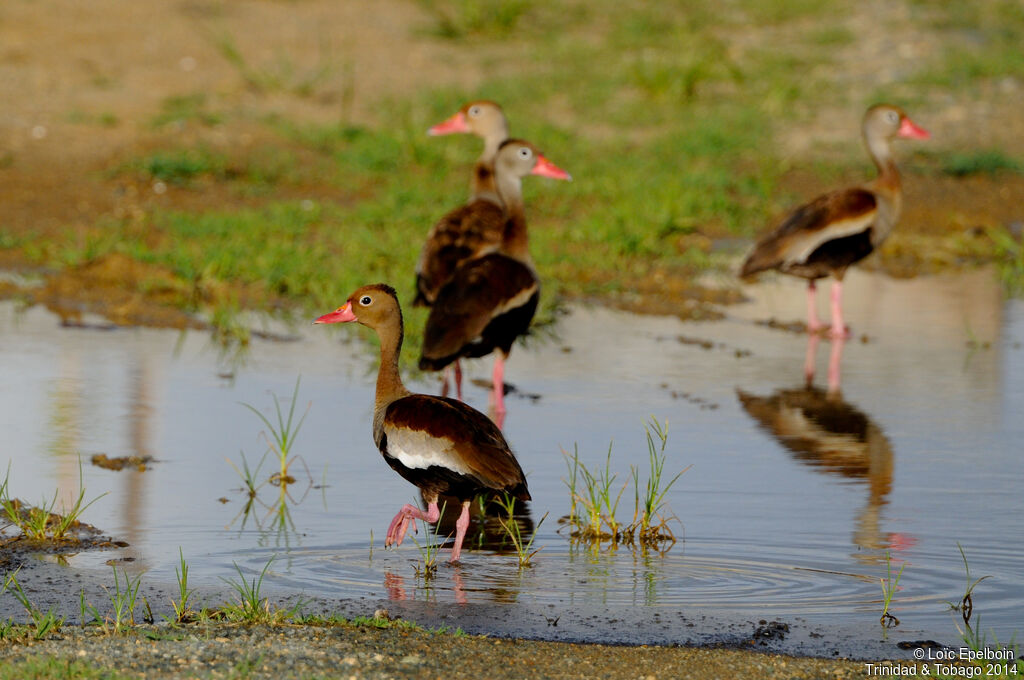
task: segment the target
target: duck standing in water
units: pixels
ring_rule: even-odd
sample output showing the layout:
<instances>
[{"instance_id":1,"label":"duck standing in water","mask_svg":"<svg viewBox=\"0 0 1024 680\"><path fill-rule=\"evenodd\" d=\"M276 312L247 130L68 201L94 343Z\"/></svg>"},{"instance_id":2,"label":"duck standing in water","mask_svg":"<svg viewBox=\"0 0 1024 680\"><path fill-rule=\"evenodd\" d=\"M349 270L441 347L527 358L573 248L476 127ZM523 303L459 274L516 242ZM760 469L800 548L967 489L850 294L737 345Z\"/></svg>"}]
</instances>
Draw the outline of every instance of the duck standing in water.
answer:
<instances>
[{"instance_id":1,"label":"duck standing in water","mask_svg":"<svg viewBox=\"0 0 1024 680\"><path fill-rule=\"evenodd\" d=\"M505 223L499 250L463 262L439 291L427 319L419 367L423 370L439 370L456 363L456 386L459 391L460 373L458 359L481 357L496 351L492 376L493 402L499 421L504 417L504 363L516 338L528 331L539 300L540 283L529 253L527 227L522 192L522 178L531 174L562 180L571 180L570 175L550 162L529 142L512 138L501 145L495 161L497 187L505 206Z\"/></svg>"},{"instance_id":2,"label":"duck standing in water","mask_svg":"<svg viewBox=\"0 0 1024 680\"><path fill-rule=\"evenodd\" d=\"M862 131L867 150L878 170L878 176L864 185L835 191L818 197L792 211L779 225L760 240L742 266L741 277L746 278L770 268L808 280L808 331L814 334L825 327L816 316L816 280L830 275L834 277L831 295L832 322L830 335L835 338L848 336L842 313L842 280L848 267L864 258L881 245L898 220L902 206L902 192L900 176L891 153L891 141L896 138L928 139L929 133L915 124L900 107L882 104L870 107L863 118Z\"/></svg>"},{"instance_id":3,"label":"duck standing in water","mask_svg":"<svg viewBox=\"0 0 1024 680\"><path fill-rule=\"evenodd\" d=\"M497 103L485 99L465 104L455 115L429 129L427 133L433 136L460 133L474 134L484 140L484 150L474 165L469 202L445 214L429 231L416 266L416 296L412 303L416 306L428 306L432 305L442 285L448 281L460 263L468 259L494 251L499 247L504 229L504 205L496 187L494 165L499 146L509 137L508 124L502 109Z\"/></svg>"},{"instance_id":4,"label":"duck standing in water","mask_svg":"<svg viewBox=\"0 0 1024 680\"><path fill-rule=\"evenodd\" d=\"M399 371L399 359L403 338L403 320L395 289L382 283L358 288L341 307L316 319L313 323L322 324L356 321L374 330L379 337L381 357L377 380L373 425L374 440L388 465L404 478L421 489L427 508L426 513L411 504L405 504L391 522L387 531L385 545L400 545L408 529L417 518L431 523L439 520L438 496L443 494L457 498L462 505L450 561L457 562L469 523L469 504L477 494L487 492L508 493L521 500L531 500L524 473L498 427L483 414L455 399L412 393L404 386Z\"/></svg>"}]
</instances>

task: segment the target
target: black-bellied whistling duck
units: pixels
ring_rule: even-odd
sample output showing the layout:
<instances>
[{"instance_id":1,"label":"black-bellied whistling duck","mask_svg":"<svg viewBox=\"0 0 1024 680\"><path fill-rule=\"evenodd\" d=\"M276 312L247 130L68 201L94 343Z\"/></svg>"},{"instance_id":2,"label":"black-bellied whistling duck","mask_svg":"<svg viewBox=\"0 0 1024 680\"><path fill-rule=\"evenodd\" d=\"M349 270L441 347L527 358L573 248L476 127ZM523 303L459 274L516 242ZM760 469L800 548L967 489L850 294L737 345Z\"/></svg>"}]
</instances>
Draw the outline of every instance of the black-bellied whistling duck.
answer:
<instances>
[{"instance_id":1,"label":"black-bellied whistling duck","mask_svg":"<svg viewBox=\"0 0 1024 680\"><path fill-rule=\"evenodd\" d=\"M527 231L521 188L522 177L531 174L566 180L571 179L568 173L551 163L531 143L513 139L505 142L499 150L495 163L495 174L499 192L506 207L506 225L499 251L464 262L439 292L427 320L419 367L424 370L439 370L463 357L482 357L497 349L492 377L494 406L499 418L504 414L504 363L516 338L528 330L539 300L539 282L529 254Z\"/></svg>"},{"instance_id":2,"label":"black-bellied whistling duck","mask_svg":"<svg viewBox=\"0 0 1024 680\"><path fill-rule=\"evenodd\" d=\"M400 545L410 525L418 518L432 523L439 519L438 496L444 494L458 498L462 506L451 556L452 563L459 560L462 544L469 522L469 505L475 495L484 492L506 492L522 500L531 500L522 470L501 432L486 416L457 400L408 392L399 374L399 359L403 337L402 313L394 289L383 283L358 288L341 307L316 319L317 324L358 321L376 331L380 342L381 358L377 380L373 427L373 437L386 462L404 478L420 488L428 507L427 512L407 503L392 520L387 531L385 545Z\"/></svg>"},{"instance_id":3,"label":"black-bellied whistling duck","mask_svg":"<svg viewBox=\"0 0 1024 680\"><path fill-rule=\"evenodd\" d=\"M475 164L471 184L471 197L467 203L449 212L434 225L428 234L416 267L416 284L417 294L413 304L429 306L433 303L439 289L451 276L458 265L466 259L480 256L499 248L504 227L504 207L496 186L494 175L494 160L499 147L508 137L508 123L500 106L492 101L482 100L466 104L452 117L428 129L431 136L458 133L472 133L484 139L484 151Z\"/></svg>"},{"instance_id":4,"label":"black-bellied whistling duck","mask_svg":"<svg viewBox=\"0 0 1024 680\"><path fill-rule=\"evenodd\" d=\"M842 315L842 280L847 268L867 256L882 243L898 220L901 211L902 197L900 177L891 153L890 143L896 137L928 139L929 133L912 122L901 108L890 105L875 105L866 112L862 125L863 137L869 153L878 170L878 177L862 186L840 190L820 196L790 213L778 226L759 241L742 266L741 275L745 278L764 270L774 269L809 280L808 297L808 331L814 333L824 327L817 317L815 300L816 280L830 275L834 277L831 295L832 321L831 336L841 337L847 334Z\"/></svg>"}]
</instances>

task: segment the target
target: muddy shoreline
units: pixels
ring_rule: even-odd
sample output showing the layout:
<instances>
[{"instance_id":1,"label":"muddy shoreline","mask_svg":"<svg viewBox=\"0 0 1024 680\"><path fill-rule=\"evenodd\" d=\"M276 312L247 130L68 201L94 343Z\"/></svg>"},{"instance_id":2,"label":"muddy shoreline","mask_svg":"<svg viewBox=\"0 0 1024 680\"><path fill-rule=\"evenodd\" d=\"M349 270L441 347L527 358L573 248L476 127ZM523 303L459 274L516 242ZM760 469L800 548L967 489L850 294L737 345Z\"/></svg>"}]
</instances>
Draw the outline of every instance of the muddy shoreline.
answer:
<instances>
[{"instance_id":1,"label":"muddy shoreline","mask_svg":"<svg viewBox=\"0 0 1024 680\"><path fill-rule=\"evenodd\" d=\"M732 613L666 605L635 607L611 607L596 605L509 603L462 603L426 600L400 600L365 597L345 599L319 597L315 592L278 587L267 581L262 591L272 608L288 609L298 604L302 616L339 617L349 620L385 612L389 618L412 622L428 630L461 630L468 634L503 640L643 648L656 647L718 648L824 659L874 659L913 660L912 650L917 643L938 647L958 645L958 640L922 640L922 633L909 626L883 630L871 614L837 626L830 616L812 615L767 618L751 613ZM109 572L69 567L58 559L36 555L21 561L16 576L38 611L53 610L65 619L64 631L53 634L58 637L81 625L80 596L104 614L111 608L111 577ZM143 577L135 613L137 624L164 624L173 618L177 584L153 582ZM225 583L197 587L194 607L215 609L238 600L238 595ZM0 598L0 619L28 623L26 612L10 595ZM234 629L234 624L213 624L214 629ZM195 626L180 627L187 632ZM117 567L131 569L127 563Z\"/></svg>"}]
</instances>

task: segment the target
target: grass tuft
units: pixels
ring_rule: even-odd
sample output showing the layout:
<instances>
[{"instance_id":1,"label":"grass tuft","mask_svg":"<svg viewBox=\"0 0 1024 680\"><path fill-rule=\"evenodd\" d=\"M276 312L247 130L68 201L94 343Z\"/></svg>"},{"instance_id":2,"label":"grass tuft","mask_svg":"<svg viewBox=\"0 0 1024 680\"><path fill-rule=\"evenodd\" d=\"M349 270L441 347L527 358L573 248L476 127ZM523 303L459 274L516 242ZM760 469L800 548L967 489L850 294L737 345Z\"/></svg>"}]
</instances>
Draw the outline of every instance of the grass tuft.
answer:
<instances>
[{"instance_id":1,"label":"grass tuft","mask_svg":"<svg viewBox=\"0 0 1024 680\"><path fill-rule=\"evenodd\" d=\"M420 552L420 560L414 567L415 574L427 580L436 575L439 554L442 543L427 522L421 520L424 532L424 540L422 544L417 540L414 533L411 537ZM440 526L446 507L446 502L442 502L436 526Z\"/></svg>"},{"instance_id":2,"label":"grass tuft","mask_svg":"<svg viewBox=\"0 0 1024 680\"><path fill-rule=\"evenodd\" d=\"M564 521L570 525L572 539L590 543L602 542L638 544L642 547L658 546L667 549L676 540L668 519L662 515L667 493L689 466L678 473L668 482L664 483L664 467L666 462L667 427L654 419L646 427L650 470L642 489L638 469L631 465L631 475L635 489L635 506L633 522L626 524L617 519L618 506L629 481L620 488L616 485L617 473L613 473L611 467L612 445L610 444L604 467L591 470L581 460L576 446L571 456L563 450L567 464L568 478L563 480L569 490L570 498L570 512Z\"/></svg>"},{"instance_id":3,"label":"grass tuft","mask_svg":"<svg viewBox=\"0 0 1024 680\"><path fill-rule=\"evenodd\" d=\"M528 538L523 536L520 524L515 515L516 498L504 492L503 496L495 499L499 506L505 511L506 515L497 519L506 535L512 543L517 555L520 569L532 566L532 559L541 549L532 550L532 546L538 530L549 514L545 513L538 522Z\"/></svg>"},{"instance_id":4,"label":"grass tuft","mask_svg":"<svg viewBox=\"0 0 1024 680\"><path fill-rule=\"evenodd\" d=\"M906 563L902 562L897 573L893 576L890 553L887 550L886 554L887 578L880 578L883 595L883 611L880 617L880 624L885 628L898 626L901 622L890 611L891 602L895 593L899 588L899 581Z\"/></svg>"},{"instance_id":5,"label":"grass tuft","mask_svg":"<svg viewBox=\"0 0 1024 680\"><path fill-rule=\"evenodd\" d=\"M8 521L20 530L25 538L43 541L47 540L60 541L69 539L71 530L79 525L81 517L85 510L98 500L106 495L106 492L86 503L81 460L79 458L79 493L73 504L68 508L62 501L60 514L54 512L60 490L55 492L52 500L48 503L44 496L40 506L32 506L16 498L11 498L9 491L9 466L4 478L0 485L0 508Z\"/></svg>"},{"instance_id":6,"label":"grass tuft","mask_svg":"<svg viewBox=\"0 0 1024 680\"><path fill-rule=\"evenodd\" d=\"M269 479L272 484L283 486L296 480L288 474L292 448L311 406L307 405L306 411L296 424L294 419L301 377L296 380L295 388L288 407L287 418L283 414L280 401L277 396L273 395L276 418L276 424L272 422L261 412L252 405L245 403L243 405L258 416L267 427L270 433L269 437L264 431L263 436L267 439L270 450L276 454L280 464L279 471ZM247 474L243 476L251 492L253 489L250 476Z\"/></svg>"}]
</instances>

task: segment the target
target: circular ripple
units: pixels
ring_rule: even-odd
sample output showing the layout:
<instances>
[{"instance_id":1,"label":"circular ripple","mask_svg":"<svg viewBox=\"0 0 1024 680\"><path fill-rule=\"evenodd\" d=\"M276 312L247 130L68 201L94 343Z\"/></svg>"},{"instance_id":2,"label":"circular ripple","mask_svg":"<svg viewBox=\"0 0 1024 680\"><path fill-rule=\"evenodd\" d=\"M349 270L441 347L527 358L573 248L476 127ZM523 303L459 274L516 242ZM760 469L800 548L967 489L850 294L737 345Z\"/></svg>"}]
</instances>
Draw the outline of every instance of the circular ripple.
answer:
<instances>
[{"instance_id":1,"label":"circular ripple","mask_svg":"<svg viewBox=\"0 0 1024 680\"><path fill-rule=\"evenodd\" d=\"M779 616L826 614L837 617L881 611L882 590L879 579L887 576L884 557L838 551L831 555L822 544L789 545L783 555L777 547L733 544L725 541L692 539L678 543L666 554L636 552L620 547L617 551L570 549L556 536L546 542L531 568L518 570L515 555L473 550L458 568L442 562L431 579L416 575L421 556L415 545L393 550L374 550L371 557L368 547L297 547L273 564L269 584L318 596L342 599L395 599L466 603L556 604L614 607L633 606L666 607ZM949 602L957 602L963 593L964 573L958 573L948 555L910 552L893 558L894 573L903 560L906 564L893 609L902 619L912 615L916 624L949 626ZM988 626L1011 620L1023 604L1008 580L992 578L975 594L975 607L983 613ZM972 578L1013 566L1015 557L1010 549L994 548L973 553ZM245 564L257 574L271 554L259 549L247 555Z\"/></svg>"}]
</instances>

